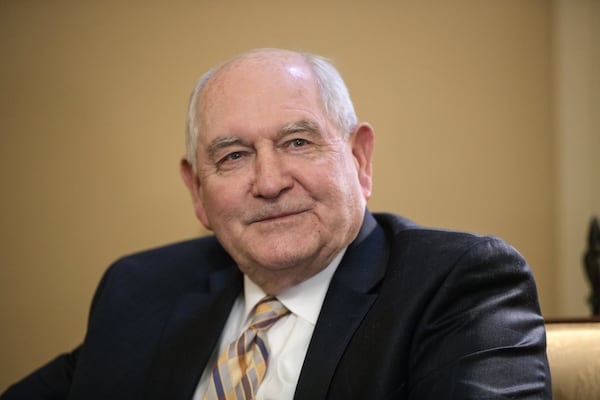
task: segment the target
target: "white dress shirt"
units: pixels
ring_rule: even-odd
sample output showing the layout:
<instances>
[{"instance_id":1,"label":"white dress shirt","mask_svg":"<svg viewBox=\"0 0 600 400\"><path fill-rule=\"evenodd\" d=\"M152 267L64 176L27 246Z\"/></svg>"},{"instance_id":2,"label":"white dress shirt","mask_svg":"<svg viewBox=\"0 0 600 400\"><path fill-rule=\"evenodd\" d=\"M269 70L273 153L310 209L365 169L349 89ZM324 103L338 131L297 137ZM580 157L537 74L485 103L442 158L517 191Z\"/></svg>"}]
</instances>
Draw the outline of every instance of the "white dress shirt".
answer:
<instances>
[{"instance_id":1,"label":"white dress shirt","mask_svg":"<svg viewBox=\"0 0 600 400\"><path fill-rule=\"evenodd\" d=\"M270 349L268 367L263 381L259 387L256 397L257 400L284 400L293 398L300 372L318 316L320 312L330 281L344 254L344 248L325 269L309 279L280 293L277 297L280 302L290 310L289 314L281 318L266 332L268 344ZM235 301L218 343L202 375L192 400L202 400L208 387L214 367L219 355L247 329L253 308L265 295L261 288L244 275L244 290Z\"/></svg>"}]
</instances>

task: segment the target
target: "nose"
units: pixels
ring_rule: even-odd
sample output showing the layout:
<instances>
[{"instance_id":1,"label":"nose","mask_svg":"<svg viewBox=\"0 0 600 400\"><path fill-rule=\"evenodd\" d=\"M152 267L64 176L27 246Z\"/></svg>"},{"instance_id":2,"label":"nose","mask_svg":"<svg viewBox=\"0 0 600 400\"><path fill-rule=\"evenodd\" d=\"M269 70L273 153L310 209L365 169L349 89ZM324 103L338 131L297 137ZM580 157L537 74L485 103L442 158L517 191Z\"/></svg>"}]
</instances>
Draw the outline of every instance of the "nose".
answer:
<instances>
[{"instance_id":1,"label":"nose","mask_svg":"<svg viewBox=\"0 0 600 400\"><path fill-rule=\"evenodd\" d=\"M293 184L293 179L288 169L283 155L278 153L277 149L265 149L261 152L257 152L255 160L254 170L254 180L252 190L252 194L256 197L271 199L276 198L291 187Z\"/></svg>"}]
</instances>

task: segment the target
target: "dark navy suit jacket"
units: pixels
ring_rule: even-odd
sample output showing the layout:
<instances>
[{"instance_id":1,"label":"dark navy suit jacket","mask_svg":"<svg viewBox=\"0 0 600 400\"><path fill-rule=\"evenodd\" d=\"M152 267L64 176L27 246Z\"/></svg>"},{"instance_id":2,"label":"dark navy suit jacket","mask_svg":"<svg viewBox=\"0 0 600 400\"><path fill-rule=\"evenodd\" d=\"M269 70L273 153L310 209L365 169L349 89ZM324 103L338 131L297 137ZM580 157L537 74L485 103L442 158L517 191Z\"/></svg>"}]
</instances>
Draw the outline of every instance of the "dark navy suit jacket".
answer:
<instances>
[{"instance_id":1,"label":"dark navy suit jacket","mask_svg":"<svg viewBox=\"0 0 600 400\"><path fill-rule=\"evenodd\" d=\"M330 284L299 378L294 399L551 399L549 370L545 350L545 333L532 274L524 259L510 246L497 238L422 228L396 215L367 213L359 235L349 247ZM242 288L242 274L214 237L209 237L167 246L123 258L108 269L99 286L92 304L87 333L83 344L70 353L62 355L12 387L2 396L2 400L15 399L190 399L223 328L234 300Z\"/></svg>"}]
</instances>

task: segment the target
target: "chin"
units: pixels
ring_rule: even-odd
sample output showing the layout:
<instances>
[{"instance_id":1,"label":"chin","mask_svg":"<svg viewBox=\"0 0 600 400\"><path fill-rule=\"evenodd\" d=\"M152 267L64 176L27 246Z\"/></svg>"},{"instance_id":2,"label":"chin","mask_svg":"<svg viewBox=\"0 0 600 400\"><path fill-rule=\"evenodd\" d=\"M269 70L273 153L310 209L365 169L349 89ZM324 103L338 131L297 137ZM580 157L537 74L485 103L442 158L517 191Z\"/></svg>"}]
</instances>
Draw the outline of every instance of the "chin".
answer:
<instances>
[{"instance_id":1,"label":"chin","mask_svg":"<svg viewBox=\"0 0 600 400\"><path fill-rule=\"evenodd\" d=\"M259 265L264 269L275 271L280 270L284 270L301 267L306 263L307 259L309 259L312 257L306 257L303 255L290 255L288 254L279 256L275 254L271 254L265 257L257 257L257 265Z\"/></svg>"}]
</instances>

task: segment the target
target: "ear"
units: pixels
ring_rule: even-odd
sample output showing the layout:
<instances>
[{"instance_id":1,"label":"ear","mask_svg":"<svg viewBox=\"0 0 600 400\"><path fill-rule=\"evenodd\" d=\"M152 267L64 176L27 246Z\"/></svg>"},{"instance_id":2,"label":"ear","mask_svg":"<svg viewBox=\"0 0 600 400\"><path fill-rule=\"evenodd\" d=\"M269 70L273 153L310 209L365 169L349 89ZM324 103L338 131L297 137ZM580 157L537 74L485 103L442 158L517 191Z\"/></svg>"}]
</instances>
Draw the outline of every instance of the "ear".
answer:
<instances>
[{"instance_id":1,"label":"ear","mask_svg":"<svg viewBox=\"0 0 600 400\"><path fill-rule=\"evenodd\" d=\"M362 190L364 198L368 200L370 198L372 191L372 156L374 144L374 131L370 124L364 122L357 125L350 137L352 151L355 161L358 173L358 177Z\"/></svg>"},{"instance_id":2,"label":"ear","mask_svg":"<svg viewBox=\"0 0 600 400\"><path fill-rule=\"evenodd\" d=\"M201 186L199 178L189 161L184 156L180 163L180 172L184 182L191 194L195 213L198 219L206 229L211 230L211 226L207 217L202 199Z\"/></svg>"}]
</instances>

